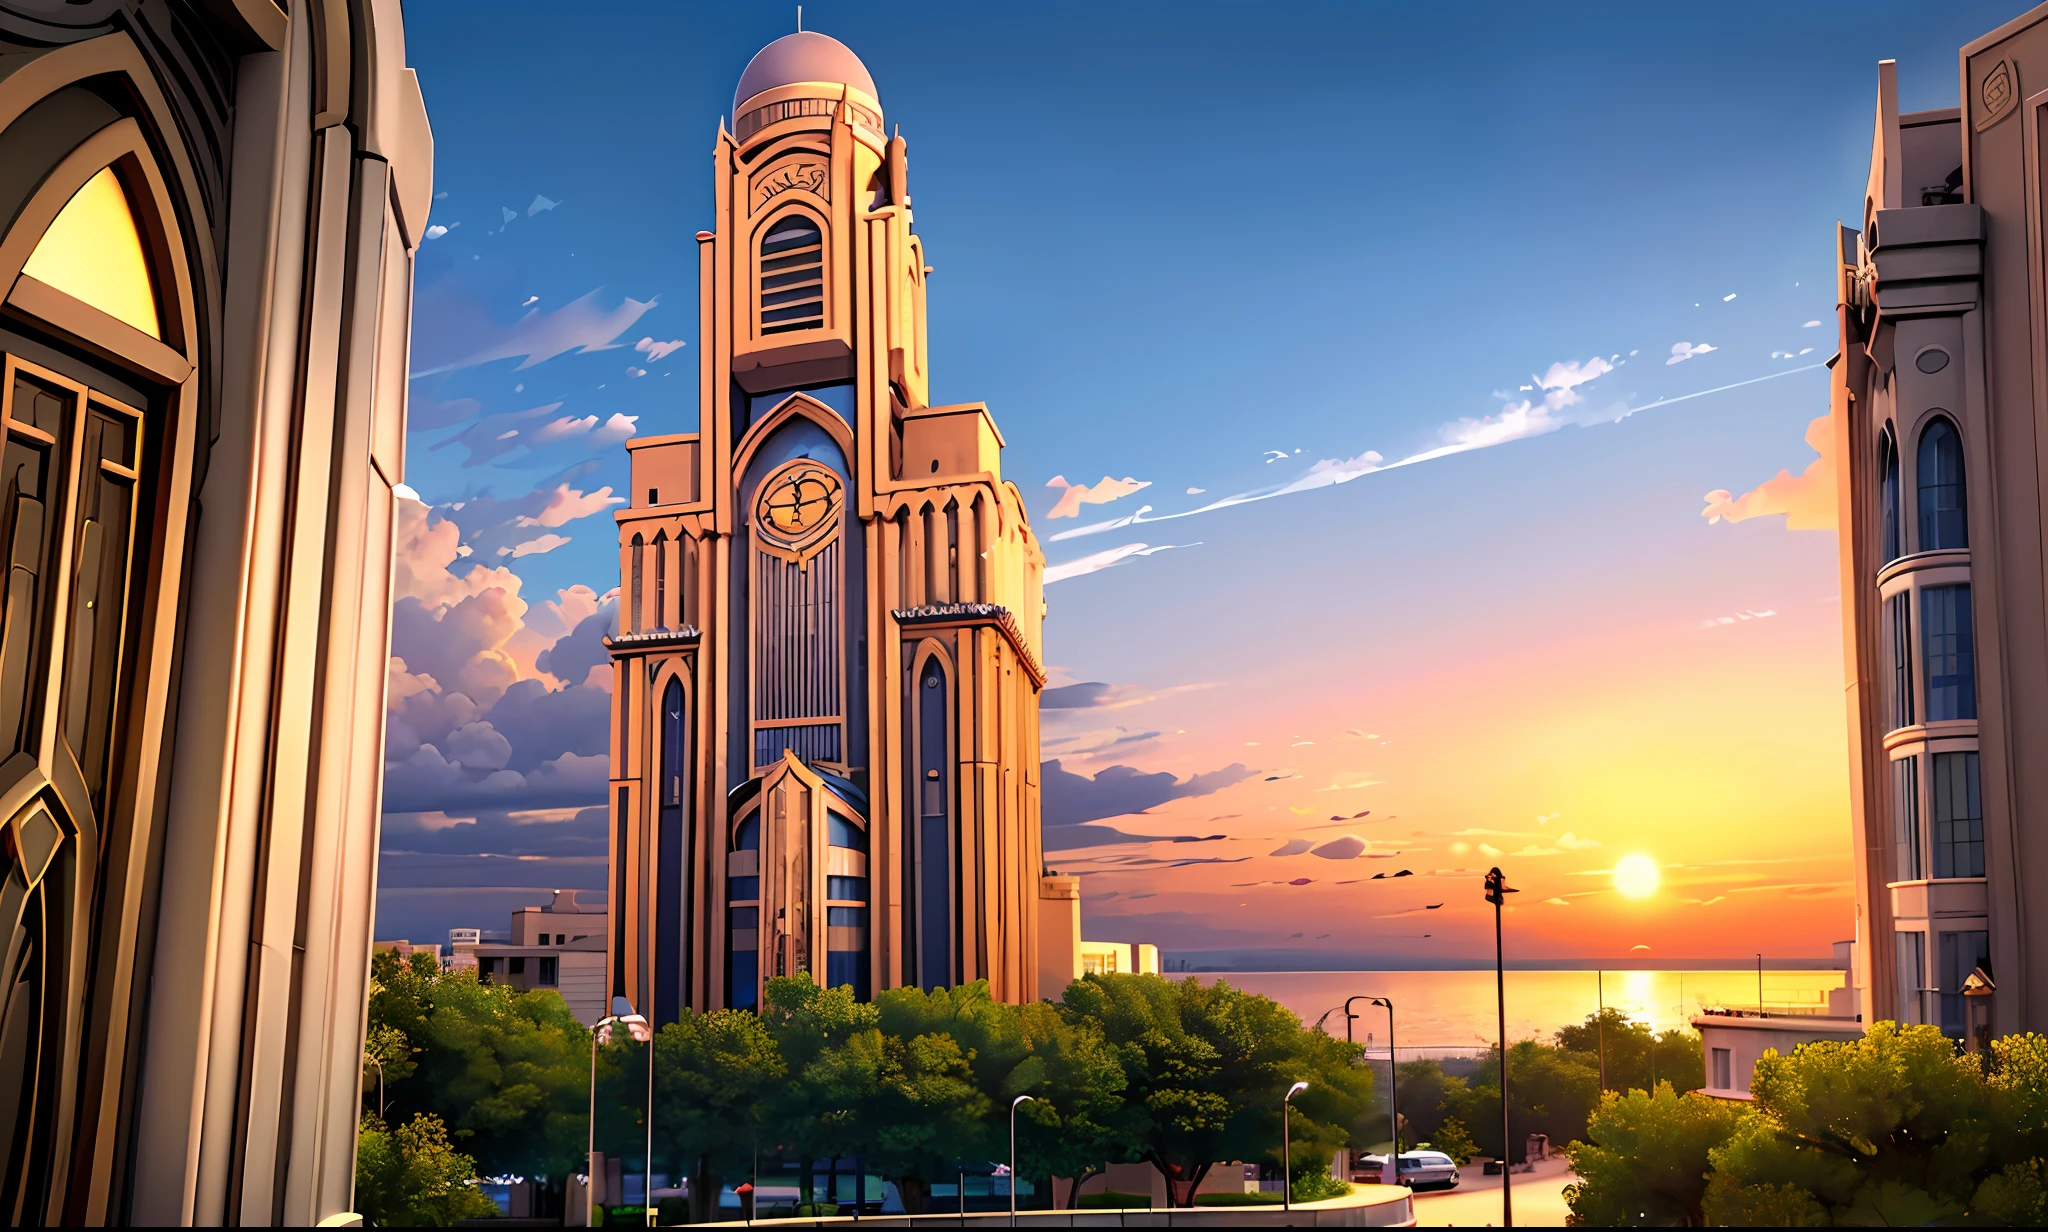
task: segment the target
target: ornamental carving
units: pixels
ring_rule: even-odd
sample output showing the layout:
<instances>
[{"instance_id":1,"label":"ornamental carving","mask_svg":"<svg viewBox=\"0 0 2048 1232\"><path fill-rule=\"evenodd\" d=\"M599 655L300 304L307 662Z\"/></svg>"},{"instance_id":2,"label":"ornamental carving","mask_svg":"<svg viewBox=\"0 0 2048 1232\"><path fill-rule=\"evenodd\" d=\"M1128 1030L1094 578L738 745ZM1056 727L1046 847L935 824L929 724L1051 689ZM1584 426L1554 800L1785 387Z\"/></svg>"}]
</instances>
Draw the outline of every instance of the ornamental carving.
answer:
<instances>
[{"instance_id":1,"label":"ornamental carving","mask_svg":"<svg viewBox=\"0 0 2048 1232\"><path fill-rule=\"evenodd\" d=\"M1986 75L1980 86L1980 100L1983 112L1974 125L1975 131L1982 132L1999 122L2015 108L2019 98L2019 85L2015 68L2008 57L1997 62Z\"/></svg>"},{"instance_id":2,"label":"ornamental carving","mask_svg":"<svg viewBox=\"0 0 2048 1232\"><path fill-rule=\"evenodd\" d=\"M753 515L754 530L760 550L803 567L834 537L844 502L844 489L837 473L809 459L798 459L765 477L758 488Z\"/></svg>"},{"instance_id":3,"label":"ornamental carving","mask_svg":"<svg viewBox=\"0 0 2048 1232\"><path fill-rule=\"evenodd\" d=\"M752 204L756 212L778 196L789 191L802 190L829 202L829 177L826 162L813 158L800 158L780 162L764 170L755 177L751 184Z\"/></svg>"}]
</instances>

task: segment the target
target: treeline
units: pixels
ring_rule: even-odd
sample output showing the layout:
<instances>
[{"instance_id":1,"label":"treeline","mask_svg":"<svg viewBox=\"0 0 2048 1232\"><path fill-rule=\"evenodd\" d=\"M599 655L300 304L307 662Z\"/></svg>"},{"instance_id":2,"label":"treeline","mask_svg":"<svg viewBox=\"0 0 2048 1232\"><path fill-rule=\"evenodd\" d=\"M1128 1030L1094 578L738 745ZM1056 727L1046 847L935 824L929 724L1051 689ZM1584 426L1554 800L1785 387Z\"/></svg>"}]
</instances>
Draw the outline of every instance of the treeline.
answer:
<instances>
[{"instance_id":1,"label":"treeline","mask_svg":"<svg viewBox=\"0 0 2048 1232\"><path fill-rule=\"evenodd\" d=\"M1602 1054L1605 1050L1605 1090L1650 1089L1658 1082L1672 1083L1677 1091L1690 1091L1703 1085L1702 1051L1696 1032L1669 1030L1660 1035L1611 1008L1557 1031L1554 1044L1530 1040L1512 1044L1508 1053L1509 1113L1515 1142L1508 1144L1516 1162L1526 1154L1527 1134L1545 1134L1558 1149L1583 1136L1602 1095ZM1473 1155L1502 1156L1498 1049L1470 1062L1419 1060L1400 1064L1397 1085L1404 1149L1425 1143L1464 1162Z\"/></svg>"},{"instance_id":2,"label":"treeline","mask_svg":"<svg viewBox=\"0 0 2048 1232\"><path fill-rule=\"evenodd\" d=\"M1920 1226L1956 1224L2034 1226L2048 1224L2048 1039L2031 1033L1993 1041L1989 1058L1962 1053L1935 1027L1878 1022L1858 1041L1805 1043L1787 1057L1769 1051L1755 1066L1749 1103L1679 1093L1668 1086L1606 1097L1594 1113L1583 1140L1568 1149L1579 1182L1566 1190L1575 1223L1585 1226Z\"/></svg>"},{"instance_id":3,"label":"treeline","mask_svg":"<svg viewBox=\"0 0 2048 1232\"><path fill-rule=\"evenodd\" d=\"M770 980L762 1011L693 1012L661 1029L654 1042L654 1172L690 1177L692 1220L709 1219L722 1185L751 1175L756 1158L860 1159L866 1171L894 1183L908 1212L920 1213L932 1183L952 1181L961 1162L1007 1159L1009 1105L1020 1094L1034 1097L1017 1110L1019 1170L1026 1178L1070 1177L1076 1186L1111 1162L1146 1162L1159 1171L1175 1205L1188 1206L1212 1162L1237 1159L1279 1164L1280 1098L1296 1080L1311 1084L1293 1103L1289 1170L1303 1199L1339 1191L1326 1170L1335 1150L1377 1140L1372 1076L1357 1047L1304 1027L1284 1006L1228 985L1133 975L1090 976L1071 984L1060 1001L1018 1006L993 1001L983 982L945 990L893 989L860 1003L848 988L823 989L803 975ZM382 1064L389 1125L434 1117L483 1174L539 1177L552 1189L584 1167L591 1038L557 994L480 983L471 971L442 972L429 956L379 955L374 962L367 1051ZM636 1158L644 1154L646 1057L643 1045L614 1042L599 1052L597 1142L605 1153Z\"/></svg>"}]
</instances>

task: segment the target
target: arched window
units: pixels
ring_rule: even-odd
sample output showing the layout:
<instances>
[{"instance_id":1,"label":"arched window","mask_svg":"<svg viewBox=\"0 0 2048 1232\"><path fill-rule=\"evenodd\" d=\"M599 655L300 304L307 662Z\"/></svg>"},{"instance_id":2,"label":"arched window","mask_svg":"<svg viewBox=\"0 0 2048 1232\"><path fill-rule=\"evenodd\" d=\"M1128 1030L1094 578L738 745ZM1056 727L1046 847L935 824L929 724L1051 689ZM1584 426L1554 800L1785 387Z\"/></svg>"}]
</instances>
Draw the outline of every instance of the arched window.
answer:
<instances>
[{"instance_id":1,"label":"arched window","mask_svg":"<svg viewBox=\"0 0 2048 1232\"><path fill-rule=\"evenodd\" d=\"M758 851L760 846L760 822L758 812L741 821L734 831L733 851Z\"/></svg>"},{"instance_id":2,"label":"arched window","mask_svg":"<svg viewBox=\"0 0 2048 1232\"><path fill-rule=\"evenodd\" d=\"M666 594L667 590L666 562L669 543L665 530L657 532L653 543L655 560L655 604L653 616L654 627L658 629L668 629Z\"/></svg>"},{"instance_id":3,"label":"arched window","mask_svg":"<svg viewBox=\"0 0 2048 1232\"><path fill-rule=\"evenodd\" d=\"M630 609L624 622L629 632L640 632L644 626L642 613L644 538L636 532L630 543Z\"/></svg>"},{"instance_id":4,"label":"arched window","mask_svg":"<svg viewBox=\"0 0 2048 1232\"><path fill-rule=\"evenodd\" d=\"M866 1000L869 995L869 943L868 878L864 875L829 875L826 880L827 948L826 987L851 986L857 999ZM866 853L868 845L866 833L852 820L827 810L828 844L833 847Z\"/></svg>"},{"instance_id":5,"label":"arched window","mask_svg":"<svg viewBox=\"0 0 2048 1232\"><path fill-rule=\"evenodd\" d=\"M1881 564L1889 563L1901 556L1899 498L1900 492L1899 461L1895 440L1888 425L1881 435L1879 467L1881 478Z\"/></svg>"},{"instance_id":6,"label":"arched window","mask_svg":"<svg viewBox=\"0 0 2048 1232\"><path fill-rule=\"evenodd\" d=\"M867 834L856 824L837 813L827 811L828 846L844 848L864 853L868 851Z\"/></svg>"},{"instance_id":7,"label":"arched window","mask_svg":"<svg viewBox=\"0 0 2048 1232\"><path fill-rule=\"evenodd\" d=\"M770 334L817 327L823 323L823 264L822 233L816 222L802 213L792 213L769 228L761 243L760 280L760 333Z\"/></svg>"},{"instance_id":8,"label":"arched window","mask_svg":"<svg viewBox=\"0 0 2048 1232\"><path fill-rule=\"evenodd\" d=\"M915 756L911 767L915 782L908 798L914 818L911 848L914 909L910 914L917 986L929 989L950 986L954 981L954 866L951 778L948 767L948 731L950 712L950 683L939 658L927 658L917 680L912 705Z\"/></svg>"},{"instance_id":9,"label":"arched window","mask_svg":"<svg viewBox=\"0 0 2048 1232\"><path fill-rule=\"evenodd\" d=\"M683 686L679 679L670 679L664 691L660 714L660 776L657 793L658 807L657 925L660 938L681 937L686 917L687 870L690 866L688 828L685 823L685 804L688 797L687 728ZM677 1019L688 980L687 947L656 947L657 954L668 948L668 960L657 973L655 1007L661 1023Z\"/></svg>"},{"instance_id":10,"label":"arched window","mask_svg":"<svg viewBox=\"0 0 2048 1232\"><path fill-rule=\"evenodd\" d=\"M1936 418L1922 431L1917 461L1917 485L1918 537L1917 550L1926 551L1967 547L1964 467L1959 433L1948 418Z\"/></svg>"}]
</instances>

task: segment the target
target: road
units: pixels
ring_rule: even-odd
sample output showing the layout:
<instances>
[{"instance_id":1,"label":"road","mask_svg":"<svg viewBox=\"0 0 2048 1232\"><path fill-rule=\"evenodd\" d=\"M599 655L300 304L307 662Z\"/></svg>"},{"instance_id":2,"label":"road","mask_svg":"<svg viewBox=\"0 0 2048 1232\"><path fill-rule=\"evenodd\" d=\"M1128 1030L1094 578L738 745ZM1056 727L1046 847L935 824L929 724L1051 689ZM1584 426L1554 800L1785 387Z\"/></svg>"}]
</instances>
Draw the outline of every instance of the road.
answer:
<instances>
[{"instance_id":1,"label":"road","mask_svg":"<svg viewBox=\"0 0 2048 1232\"><path fill-rule=\"evenodd\" d=\"M1447 1191L1419 1191L1414 1196L1416 1226L1502 1226L1501 1177L1482 1175L1476 1165L1463 1171L1459 1188ZM1536 1163L1534 1172L1518 1172L1511 1177L1516 1226L1537 1227L1563 1227L1569 1212L1561 1192L1565 1186L1577 1180L1566 1161L1560 1158Z\"/></svg>"}]
</instances>

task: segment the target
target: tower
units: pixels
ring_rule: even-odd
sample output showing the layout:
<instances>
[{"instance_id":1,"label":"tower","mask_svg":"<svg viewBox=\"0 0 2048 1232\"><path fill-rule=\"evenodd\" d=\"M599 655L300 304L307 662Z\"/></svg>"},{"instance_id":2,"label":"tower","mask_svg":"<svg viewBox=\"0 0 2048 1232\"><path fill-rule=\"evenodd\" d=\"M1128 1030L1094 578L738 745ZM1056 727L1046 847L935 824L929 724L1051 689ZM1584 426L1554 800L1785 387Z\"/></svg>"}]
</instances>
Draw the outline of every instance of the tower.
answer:
<instances>
[{"instance_id":1,"label":"tower","mask_svg":"<svg viewBox=\"0 0 2048 1232\"><path fill-rule=\"evenodd\" d=\"M803 971L866 996L893 985L936 987L985 978L1001 1000L1035 999L1039 862L1038 706L1044 562L1017 488L1000 477L1001 436L984 404L930 406L925 326L927 264L912 223L904 139L885 137L883 109L870 73L842 43L809 31L773 41L747 65L713 152L716 230L700 232L699 431L630 440L631 504L620 512L620 631L610 642L615 676L611 763L611 983L662 1022L687 1008L756 1007L766 978Z\"/></svg>"}]
</instances>

